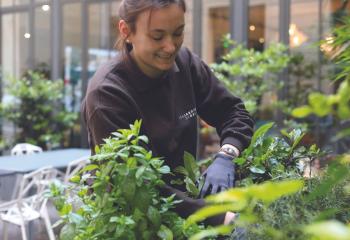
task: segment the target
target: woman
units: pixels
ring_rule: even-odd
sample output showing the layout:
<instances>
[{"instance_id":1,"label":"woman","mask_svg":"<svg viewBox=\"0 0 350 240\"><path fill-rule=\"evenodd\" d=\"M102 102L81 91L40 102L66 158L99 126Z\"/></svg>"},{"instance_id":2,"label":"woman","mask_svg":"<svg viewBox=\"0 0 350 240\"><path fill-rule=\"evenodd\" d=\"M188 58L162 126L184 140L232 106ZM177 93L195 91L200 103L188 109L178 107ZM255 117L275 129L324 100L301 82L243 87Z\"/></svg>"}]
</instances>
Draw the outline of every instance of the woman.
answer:
<instances>
[{"instance_id":1,"label":"woman","mask_svg":"<svg viewBox=\"0 0 350 240\"><path fill-rule=\"evenodd\" d=\"M137 119L142 119L142 133L148 136L150 140L150 147L155 155L164 157L165 161L172 169L183 164L183 156L185 150L195 156L197 139L197 114L208 123L216 128L221 140L221 148L214 160L203 175L204 185L201 191L201 197L221 191L234 186L234 166L231 160L240 154L242 150L248 146L253 132L253 122L240 99L231 95L219 82L207 65L187 49L181 47L184 39L185 17L186 6L184 0L123 0L120 5L119 14L120 18L119 25L120 38L119 43L122 54L113 59L98 70L90 81L82 109L88 130L90 147L94 151L94 146L103 143L103 139L109 137L110 133L122 128L126 128ZM177 209L181 216L186 216L204 205L203 199L196 200L187 198L183 193L167 185L165 193L177 193L178 197L185 200L182 206ZM171 179L164 179L169 184Z\"/></svg>"}]
</instances>

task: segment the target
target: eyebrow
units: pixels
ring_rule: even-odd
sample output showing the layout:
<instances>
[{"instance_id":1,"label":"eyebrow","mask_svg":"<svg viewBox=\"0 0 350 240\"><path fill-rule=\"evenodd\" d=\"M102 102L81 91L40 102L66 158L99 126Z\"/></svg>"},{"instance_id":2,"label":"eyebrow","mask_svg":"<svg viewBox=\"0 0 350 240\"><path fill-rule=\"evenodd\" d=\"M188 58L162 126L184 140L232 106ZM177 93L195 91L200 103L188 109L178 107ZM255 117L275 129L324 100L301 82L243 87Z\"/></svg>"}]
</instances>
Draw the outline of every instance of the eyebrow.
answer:
<instances>
[{"instance_id":1,"label":"eyebrow","mask_svg":"<svg viewBox=\"0 0 350 240\"><path fill-rule=\"evenodd\" d=\"M165 32L165 30L161 29L154 29L149 32ZM181 29L185 27L185 24L184 24L180 26L174 31L179 31L177 30Z\"/></svg>"}]
</instances>

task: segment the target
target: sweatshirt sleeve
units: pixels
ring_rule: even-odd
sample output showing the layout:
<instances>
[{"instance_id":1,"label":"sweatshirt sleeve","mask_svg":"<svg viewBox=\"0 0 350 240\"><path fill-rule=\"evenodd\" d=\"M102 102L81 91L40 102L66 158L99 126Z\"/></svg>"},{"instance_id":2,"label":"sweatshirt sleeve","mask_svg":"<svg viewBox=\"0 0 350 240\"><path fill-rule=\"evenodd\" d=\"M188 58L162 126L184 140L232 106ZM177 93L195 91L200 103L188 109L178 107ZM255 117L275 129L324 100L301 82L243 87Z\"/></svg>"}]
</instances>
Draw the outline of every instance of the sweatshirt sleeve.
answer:
<instances>
[{"instance_id":1,"label":"sweatshirt sleeve","mask_svg":"<svg viewBox=\"0 0 350 240\"><path fill-rule=\"evenodd\" d=\"M241 99L231 94L216 77L210 68L198 57L188 51L190 64L190 72L194 87L197 109L199 116L209 124L214 127L215 127L220 137L221 145L228 143L237 147L242 152L245 148L249 146L253 133L254 121L246 109Z\"/></svg>"},{"instance_id":2,"label":"sweatshirt sleeve","mask_svg":"<svg viewBox=\"0 0 350 240\"><path fill-rule=\"evenodd\" d=\"M93 154L95 146L104 143L103 139L108 138L112 132L115 132L119 129L124 129L129 128L129 124L134 122L137 119L132 108L125 99L127 99L121 93L117 93L114 88L112 90L100 88L100 89L95 90L88 95L83 102L81 108L83 117L87 128L89 140L89 144Z\"/></svg>"}]
</instances>

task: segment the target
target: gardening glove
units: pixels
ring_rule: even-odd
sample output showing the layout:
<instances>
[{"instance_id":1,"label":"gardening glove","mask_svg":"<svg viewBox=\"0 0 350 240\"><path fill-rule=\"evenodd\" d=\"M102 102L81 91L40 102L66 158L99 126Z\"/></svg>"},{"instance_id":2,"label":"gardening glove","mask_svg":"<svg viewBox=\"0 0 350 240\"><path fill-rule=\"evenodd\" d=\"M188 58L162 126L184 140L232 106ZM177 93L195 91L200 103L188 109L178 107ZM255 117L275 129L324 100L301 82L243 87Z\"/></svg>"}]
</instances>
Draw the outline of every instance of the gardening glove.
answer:
<instances>
[{"instance_id":1,"label":"gardening glove","mask_svg":"<svg viewBox=\"0 0 350 240\"><path fill-rule=\"evenodd\" d=\"M200 193L201 198L203 198L207 195L214 194L233 187L234 185L234 168L233 157L222 153L218 153L215 157L214 161L202 175L202 178L204 178L204 183Z\"/></svg>"},{"instance_id":2,"label":"gardening glove","mask_svg":"<svg viewBox=\"0 0 350 240\"><path fill-rule=\"evenodd\" d=\"M183 218L188 218L189 216L207 205L204 199L194 199L190 197L185 193L175 188L168 185L163 185L165 186L160 187L160 195L164 197L168 197L174 194L175 194L175 196L174 200L180 200L181 202L175 205L174 211L180 216ZM219 214L205 219L203 223L207 226L209 225L211 226L215 226L222 225L224 222L225 217L225 213L221 214Z\"/></svg>"}]
</instances>

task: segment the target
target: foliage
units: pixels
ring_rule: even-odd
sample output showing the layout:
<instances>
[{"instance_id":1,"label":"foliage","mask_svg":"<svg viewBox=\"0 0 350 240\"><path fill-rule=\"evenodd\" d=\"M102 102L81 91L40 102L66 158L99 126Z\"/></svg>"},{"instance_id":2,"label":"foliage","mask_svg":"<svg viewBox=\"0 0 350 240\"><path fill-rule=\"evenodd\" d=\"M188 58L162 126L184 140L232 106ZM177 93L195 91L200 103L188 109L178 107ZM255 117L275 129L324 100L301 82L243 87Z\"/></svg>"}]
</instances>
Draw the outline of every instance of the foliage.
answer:
<instances>
[{"instance_id":1,"label":"foliage","mask_svg":"<svg viewBox=\"0 0 350 240\"><path fill-rule=\"evenodd\" d=\"M148 143L147 136L139 136L141 121L137 121L127 129L122 129L112 134L113 136L107 139L101 148L96 147L96 155L91 157L92 163L84 168L81 172L95 171L95 175L85 174L81 177L77 175L70 180L78 183L74 189L78 193L74 201L67 196L62 196L58 186L51 187L51 195L55 200L57 208L63 220L66 224L61 233L61 240L75 239L73 240L122 239L185 239L199 230L198 226L194 225L189 229L183 230L184 220L170 210L179 202L174 200L174 195L166 198L160 195L159 189L164 183L160 178L165 174L171 173L169 167L163 164L163 160L152 156L152 152L148 151L142 146ZM93 184L89 187L85 185L85 180L93 178ZM78 209L74 210L74 202L78 202ZM94 190L88 195L88 189Z\"/></svg>"},{"instance_id":2,"label":"foliage","mask_svg":"<svg viewBox=\"0 0 350 240\"><path fill-rule=\"evenodd\" d=\"M52 81L47 79L39 73L33 72L29 72L26 76L20 79L11 78L9 85L5 86L8 92L13 99L11 102L6 102L1 105L1 116L13 122L19 131L15 141L18 142L26 142L41 146L45 149L51 145L55 146L59 145L64 136L64 132L73 126L74 122L77 118L77 114L66 112L61 102L63 95L63 83L60 81Z\"/></svg>"},{"instance_id":3,"label":"foliage","mask_svg":"<svg viewBox=\"0 0 350 240\"><path fill-rule=\"evenodd\" d=\"M290 115L293 109L301 104L304 104L308 94L312 91L312 86L304 84L305 80L313 78L315 74L315 67L316 67L315 63L309 62L306 61L303 54L299 52L295 53L290 53L290 61L288 65L288 73L291 79L288 83L288 95L284 100L280 100L276 105L278 107L286 114Z\"/></svg>"},{"instance_id":4,"label":"foliage","mask_svg":"<svg viewBox=\"0 0 350 240\"><path fill-rule=\"evenodd\" d=\"M268 131L273 127L273 123L268 123L256 130L253 136L250 146L242 153L240 157L235 159L236 167L236 177L242 180L240 184L245 185L253 183L260 183L267 180L272 180L283 179L293 177L302 177L305 164L311 164L315 158L320 156L323 153L314 145L308 148L304 146L298 146L305 134L299 129L294 129L289 132L285 130L281 130L281 136L277 136L267 135Z\"/></svg>"},{"instance_id":5,"label":"foliage","mask_svg":"<svg viewBox=\"0 0 350 240\"><path fill-rule=\"evenodd\" d=\"M224 39L224 47L231 50L223 57L223 62L216 64L212 64L211 66L216 75L226 86L233 94L243 99L247 109L251 113L255 113L259 108L260 101L263 94L268 91L280 89L282 86L281 81L276 80L276 74L286 67L290 59L286 52L287 48L281 44L273 44L262 52L256 51L253 49L247 49L241 45L237 45L231 40L228 34Z\"/></svg>"},{"instance_id":6,"label":"foliage","mask_svg":"<svg viewBox=\"0 0 350 240\"><path fill-rule=\"evenodd\" d=\"M322 117L327 115L332 114L341 120L346 120L350 119L350 43L350 17L345 17L341 26L336 27L333 31L333 38L321 42L321 45L327 45L332 51L331 59L335 64L339 70L334 77L335 81L343 80L335 94L328 95L316 92L311 93L308 97L308 104L297 108L293 110L292 115L295 117L302 118L312 114ZM350 129L346 129L342 135L345 136L350 135Z\"/></svg>"},{"instance_id":7,"label":"foliage","mask_svg":"<svg viewBox=\"0 0 350 240\"><path fill-rule=\"evenodd\" d=\"M239 218L231 225L231 229L238 227L245 229L245 239L312 239L312 235L319 237L316 239L350 239L349 230L345 225L350 219L349 203L350 199L350 167L349 163L342 163L336 161L329 166L324 176L312 179L307 179L303 180L302 178L291 180L285 179L281 181L267 182L257 185L252 185L242 188L234 188L229 190L207 198L207 200L212 204L190 216L186 222L187 226L207 218L215 214L231 211L240 213ZM194 236L190 239L203 239L208 230L204 230ZM321 227L328 230L327 234L319 235L325 230L318 232ZM232 234L230 239L235 239L235 234ZM218 234L210 234L210 236L214 236Z\"/></svg>"}]
</instances>

